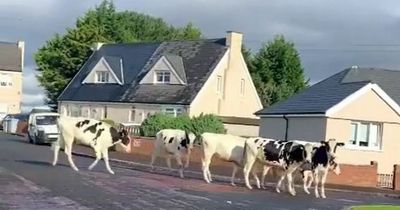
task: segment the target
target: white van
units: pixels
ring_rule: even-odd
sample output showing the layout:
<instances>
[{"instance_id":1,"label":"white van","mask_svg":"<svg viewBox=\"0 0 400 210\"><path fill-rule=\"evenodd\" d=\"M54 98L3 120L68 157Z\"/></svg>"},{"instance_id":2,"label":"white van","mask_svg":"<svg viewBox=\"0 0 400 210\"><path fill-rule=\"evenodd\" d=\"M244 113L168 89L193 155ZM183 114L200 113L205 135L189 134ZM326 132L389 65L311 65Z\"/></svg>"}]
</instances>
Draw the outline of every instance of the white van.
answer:
<instances>
[{"instance_id":1,"label":"white van","mask_svg":"<svg viewBox=\"0 0 400 210\"><path fill-rule=\"evenodd\" d=\"M28 126L28 138L30 143L37 144L50 143L56 141L58 138L58 131L57 120L59 116L59 114L58 113L48 112L40 112L36 113L32 113L29 115Z\"/></svg>"}]
</instances>

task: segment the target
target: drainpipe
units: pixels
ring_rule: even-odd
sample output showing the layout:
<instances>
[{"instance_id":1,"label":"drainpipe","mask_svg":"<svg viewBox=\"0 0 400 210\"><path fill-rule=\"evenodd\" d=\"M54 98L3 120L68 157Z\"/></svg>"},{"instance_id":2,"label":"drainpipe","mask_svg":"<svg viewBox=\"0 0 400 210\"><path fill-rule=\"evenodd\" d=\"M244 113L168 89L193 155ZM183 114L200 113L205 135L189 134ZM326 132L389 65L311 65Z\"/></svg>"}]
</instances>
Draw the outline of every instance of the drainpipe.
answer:
<instances>
[{"instance_id":1,"label":"drainpipe","mask_svg":"<svg viewBox=\"0 0 400 210\"><path fill-rule=\"evenodd\" d=\"M286 115L283 115L283 119L284 118L286 122L285 135L285 141L289 140L288 139L288 129L289 123L288 119Z\"/></svg>"}]
</instances>

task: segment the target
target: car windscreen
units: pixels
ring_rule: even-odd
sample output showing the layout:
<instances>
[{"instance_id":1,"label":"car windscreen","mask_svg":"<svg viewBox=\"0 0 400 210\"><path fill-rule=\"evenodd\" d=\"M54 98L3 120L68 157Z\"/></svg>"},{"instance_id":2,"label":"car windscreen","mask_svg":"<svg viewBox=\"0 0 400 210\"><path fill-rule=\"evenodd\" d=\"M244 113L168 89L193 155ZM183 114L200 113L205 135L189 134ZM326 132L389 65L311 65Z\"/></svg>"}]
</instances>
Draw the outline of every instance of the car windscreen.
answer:
<instances>
[{"instance_id":1,"label":"car windscreen","mask_svg":"<svg viewBox=\"0 0 400 210\"><path fill-rule=\"evenodd\" d=\"M56 124L57 120L57 116L37 116L36 119L36 124L39 125L52 125Z\"/></svg>"}]
</instances>

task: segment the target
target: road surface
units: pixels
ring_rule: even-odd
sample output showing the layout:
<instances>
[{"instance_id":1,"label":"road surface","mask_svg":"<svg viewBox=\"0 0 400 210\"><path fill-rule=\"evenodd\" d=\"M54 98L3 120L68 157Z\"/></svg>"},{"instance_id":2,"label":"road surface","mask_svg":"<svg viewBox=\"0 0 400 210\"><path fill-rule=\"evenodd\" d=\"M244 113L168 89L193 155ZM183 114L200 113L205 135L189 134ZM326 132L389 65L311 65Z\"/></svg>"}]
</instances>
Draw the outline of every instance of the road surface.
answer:
<instances>
[{"instance_id":1,"label":"road surface","mask_svg":"<svg viewBox=\"0 0 400 210\"><path fill-rule=\"evenodd\" d=\"M106 172L103 160L90 172L87 168L94 159L74 156L74 160L80 171L76 172L69 167L64 153L60 152L59 164L54 167L50 165L52 158L52 152L49 146L30 145L21 137L0 133L0 209L108 209L195 209L328 209L342 209L348 206L364 204L400 204L400 199L389 197L350 192L327 191L328 199L316 199L311 195L307 195L297 188L298 195L294 197L289 195L285 192L278 194L271 189L265 190L248 190L244 187L232 187L224 183L205 184L203 180L187 179L183 180L174 176L160 175L118 167L111 162L111 166L117 175L111 175Z\"/></svg>"}]
</instances>

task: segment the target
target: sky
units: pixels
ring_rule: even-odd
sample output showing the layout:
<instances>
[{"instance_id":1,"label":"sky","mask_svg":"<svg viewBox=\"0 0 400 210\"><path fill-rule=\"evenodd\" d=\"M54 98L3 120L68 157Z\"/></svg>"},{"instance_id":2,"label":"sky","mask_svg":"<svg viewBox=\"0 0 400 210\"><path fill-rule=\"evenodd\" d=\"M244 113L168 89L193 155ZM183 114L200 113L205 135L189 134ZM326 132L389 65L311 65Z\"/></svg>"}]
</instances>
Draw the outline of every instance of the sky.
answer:
<instances>
[{"instance_id":1,"label":"sky","mask_svg":"<svg viewBox=\"0 0 400 210\"><path fill-rule=\"evenodd\" d=\"M281 34L294 43L300 55L306 76L312 84L351 66L386 68L395 70L400 69L400 1L396 0L294 0L217 0L113 0L118 10L131 10L162 18L171 25L182 26L190 21L199 28L207 38L215 38L224 37L227 31L232 30L242 32L244 37L244 44L255 52L265 43L273 39L275 35ZM44 45L56 33L64 34L67 27L73 27L77 18L102 1L99 0L0 0L0 41L15 42L19 40L25 40L25 61L22 105L24 110L30 110L31 107L43 105L44 94L43 89L39 87L35 77L36 67L33 56L37 49Z\"/></svg>"}]
</instances>

